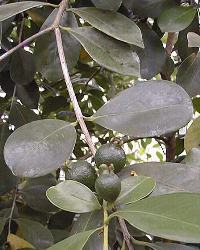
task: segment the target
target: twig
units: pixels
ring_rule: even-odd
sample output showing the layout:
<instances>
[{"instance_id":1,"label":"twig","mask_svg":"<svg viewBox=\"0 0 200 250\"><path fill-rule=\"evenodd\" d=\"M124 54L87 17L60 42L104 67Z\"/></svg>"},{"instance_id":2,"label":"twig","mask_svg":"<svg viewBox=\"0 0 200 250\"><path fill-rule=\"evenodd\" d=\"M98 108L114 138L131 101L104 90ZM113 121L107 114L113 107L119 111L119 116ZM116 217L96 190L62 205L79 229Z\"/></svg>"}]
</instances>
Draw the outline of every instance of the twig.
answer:
<instances>
[{"instance_id":1,"label":"twig","mask_svg":"<svg viewBox=\"0 0 200 250\"><path fill-rule=\"evenodd\" d=\"M20 43L5 53L1 56L0 57L0 62L5 59L5 58L9 56L17 50L25 46L31 42L35 39L47 33L52 30L53 30L53 27L52 26L47 28L43 30L42 30L30 37Z\"/></svg>"},{"instance_id":2,"label":"twig","mask_svg":"<svg viewBox=\"0 0 200 250\"><path fill-rule=\"evenodd\" d=\"M124 239L129 250L134 250L133 246L131 242L131 236L128 231L127 227L123 218L118 217L118 219L123 235Z\"/></svg>"},{"instance_id":3,"label":"twig","mask_svg":"<svg viewBox=\"0 0 200 250\"><path fill-rule=\"evenodd\" d=\"M175 158L176 150L176 141L175 134L172 135L166 138L168 139L165 140L166 150L166 161L169 162L173 162Z\"/></svg>"},{"instance_id":4,"label":"twig","mask_svg":"<svg viewBox=\"0 0 200 250\"><path fill-rule=\"evenodd\" d=\"M171 55L173 49L174 43L174 41L176 34L175 32L169 32L168 35L166 45L166 50L169 56Z\"/></svg>"},{"instance_id":5,"label":"twig","mask_svg":"<svg viewBox=\"0 0 200 250\"><path fill-rule=\"evenodd\" d=\"M54 31L55 31L56 40L57 44L58 52L62 69L62 70L67 88L72 102L77 119L84 134L88 145L93 155L95 155L96 150L91 138L89 132L87 128L79 105L73 88L68 69L65 57L63 46L60 29L57 26ZM59 22L63 12L67 6L67 2L64 0L63 0L60 5L60 6L57 17L56 18L54 22L54 25L59 25Z\"/></svg>"},{"instance_id":6,"label":"twig","mask_svg":"<svg viewBox=\"0 0 200 250\"><path fill-rule=\"evenodd\" d=\"M101 67L97 69L91 76L87 81L85 84L85 85L83 89L83 94L87 89L88 85L91 80L98 74L102 67Z\"/></svg>"},{"instance_id":7,"label":"twig","mask_svg":"<svg viewBox=\"0 0 200 250\"><path fill-rule=\"evenodd\" d=\"M11 224L14 210L16 202L17 194L17 190L18 192L17 188L17 186L14 191L14 194L13 201L10 214L8 220L8 234L12 233L11 232Z\"/></svg>"},{"instance_id":8,"label":"twig","mask_svg":"<svg viewBox=\"0 0 200 250\"><path fill-rule=\"evenodd\" d=\"M107 222L108 218L108 214L107 207L106 205L103 209L104 213L104 224L103 229L104 235L103 239L104 237L103 244L103 250L107 250L109 249L108 240L108 224Z\"/></svg>"}]
</instances>

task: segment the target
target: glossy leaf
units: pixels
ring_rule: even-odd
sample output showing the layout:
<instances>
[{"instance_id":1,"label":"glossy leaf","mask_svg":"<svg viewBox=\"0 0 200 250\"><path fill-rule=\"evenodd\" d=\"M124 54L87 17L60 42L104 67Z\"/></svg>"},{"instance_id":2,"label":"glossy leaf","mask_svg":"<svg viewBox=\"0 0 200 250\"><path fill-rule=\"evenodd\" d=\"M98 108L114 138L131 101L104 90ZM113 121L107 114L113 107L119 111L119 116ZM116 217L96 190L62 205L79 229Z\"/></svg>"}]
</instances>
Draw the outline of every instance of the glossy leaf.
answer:
<instances>
[{"instance_id":1,"label":"glossy leaf","mask_svg":"<svg viewBox=\"0 0 200 250\"><path fill-rule=\"evenodd\" d=\"M141 176L141 175L150 177L156 181L156 186L151 195L157 195L176 192L200 192L200 184L199 180L200 176L200 169L197 165L192 162L188 162L188 164L172 163L162 163L154 162L152 163L146 163L134 164L130 166L125 168L121 171L119 175L122 180L130 176L133 171L135 171L137 175Z\"/></svg>"},{"instance_id":2,"label":"glossy leaf","mask_svg":"<svg viewBox=\"0 0 200 250\"><path fill-rule=\"evenodd\" d=\"M155 236L172 240L176 241L192 243L200 243L200 237L199 239L200 229L200 220L198 216L200 207L200 194L196 193L172 193L174 194L160 195L162 196L150 197L145 199L131 204L111 215L111 217L116 216L122 217L126 220L132 225L141 230L147 233Z\"/></svg>"},{"instance_id":3,"label":"glossy leaf","mask_svg":"<svg viewBox=\"0 0 200 250\"><path fill-rule=\"evenodd\" d=\"M198 55L193 54L184 60L178 69L178 71L176 77L176 81L179 85L185 89L188 94L192 97L197 95L200 94L200 67L199 69L200 61L200 53L196 54Z\"/></svg>"},{"instance_id":4,"label":"glossy leaf","mask_svg":"<svg viewBox=\"0 0 200 250\"><path fill-rule=\"evenodd\" d=\"M143 176L131 176L122 180L121 185L121 190L120 194L115 202L117 206L118 205L125 204L129 204L137 201L138 200L142 199L150 194L153 190L155 186L156 185L154 180L152 178Z\"/></svg>"},{"instance_id":5,"label":"glossy leaf","mask_svg":"<svg viewBox=\"0 0 200 250\"><path fill-rule=\"evenodd\" d=\"M70 180L68 180L48 189L47 192L47 196L51 203L53 203L53 204L61 209L72 212L79 213L84 213L96 210L101 209L101 206L98 201L96 196L95 195L89 188L82 184L78 182Z\"/></svg>"},{"instance_id":6,"label":"glossy leaf","mask_svg":"<svg viewBox=\"0 0 200 250\"><path fill-rule=\"evenodd\" d=\"M139 47L144 47L142 39L142 35L140 30L136 24L128 18L121 14L116 12L103 10L101 9L91 7L89 8L83 8L69 9L72 11L94 27L95 28L116 39L131 44L135 45Z\"/></svg>"},{"instance_id":7,"label":"glossy leaf","mask_svg":"<svg viewBox=\"0 0 200 250\"><path fill-rule=\"evenodd\" d=\"M90 237L97 229L93 229L93 230L83 232L76 234L54 245L47 249L48 250L76 250L82 250L84 246Z\"/></svg>"},{"instance_id":8,"label":"glossy leaf","mask_svg":"<svg viewBox=\"0 0 200 250\"><path fill-rule=\"evenodd\" d=\"M41 117L34 112L25 106L22 105L16 102L14 103L13 103L9 117L9 122L17 128L26 124L33 121L41 119L39 118Z\"/></svg>"},{"instance_id":9,"label":"glossy leaf","mask_svg":"<svg viewBox=\"0 0 200 250\"><path fill-rule=\"evenodd\" d=\"M192 124L187 131L184 142L185 149L188 153L192 148L198 148L200 145L200 117L198 117L198 118L194 120Z\"/></svg>"},{"instance_id":10,"label":"glossy leaf","mask_svg":"<svg viewBox=\"0 0 200 250\"><path fill-rule=\"evenodd\" d=\"M139 82L134 86L121 92L102 107L91 117L95 122L102 126L119 132L128 135L138 137L151 137L166 134L175 131L184 126L192 119L193 110L190 98L184 90L177 85L168 81L147 81L145 82Z\"/></svg>"},{"instance_id":11,"label":"glossy leaf","mask_svg":"<svg viewBox=\"0 0 200 250\"><path fill-rule=\"evenodd\" d=\"M115 11L118 10L119 6L120 7L122 0L91 0L93 3L97 8L101 8L105 10L111 10Z\"/></svg>"},{"instance_id":12,"label":"glossy leaf","mask_svg":"<svg viewBox=\"0 0 200 250\"><path fill-rule=\"evenodd\" d=\"M54 82L63 79L63 75L61 67L57 49L57 45L54 32L50 32L40 37L36 42L36 47L34 53L36 57L36 62L37 70L48 80ZM80 53L80 45L72 35L68 32L61 31L62 35L63 46L68 67L70 72L76 64ZM62 16L60 21L60 25L75 28L78 26L74 14L69 12L65 12ZM50 26L53 22L57 14L58 9L55 9L49 16L44 23L41 28L42 30Z\"/></svg>"},{"instance_id":13,"label":"glossy leaf","mask_svg":"<svg viewBox=\"0 0 200 250\"><path fill-rule=\"evenodd\" d=\"M59 120L48 119L31 122L21 127L16 130L12 134L8 139L5 145L4 152L5 161L15 175L19 176L30 177L36 177L44 175L49 173L55 170L62 165L64 161L68 159L72 152L75 144L76 138L76 132L73 126L69 123Z\"/></svg>"},{"instance_id":14,"label":"glossy leaf","mask_svg":"<svg viewBox=\"0 0 200 250\"><path fill-rule=\"evenodd\" d=\"M200 36L197 34L193 32L189 32L187 35L188 43L188 47L200 47Z\"/></svg>"},{"instance_id":15,"label":"glossy leaf","mask_svg":"<svg viewBox=\"0 0 200 250\"><path fill-rule=\"evenodd\" d=\"M10 66L10 71L11 79L17 84L25 85L33 81L36 70L35 62L33 54L24 50L25 49L20 49L12 55Z\"/></svg>"},{"instance_id":16,"label":"glossy leaf","mask_svg":"<svg viewBox=\"0 0 200 250\"><path fill-rule=\"evenodd\" d=\"M158 19L158 24L160 28L163 32L177 32L182 30L189 26L190 22L191 23L195 16L196 12L196 10L192 7L177 6L170 9L168 9L162 12Z\"/></svg>"},{"instance_id":17,"label":"glossy leaf","mask_svg":"<svg viewBox=\"0 0 200 250\"><path fill-rule=\"evenodd\" d=\"M0 11L0 22L1 22L15 15L32 8L46 5L50 5L48 3L35 1L23 1L21 2L13 3L2 5L1 4Z\"/></svg>"},{"instance_id":18,"label":"glossy leaf","mask_svg":"<svg viewBox=\"0 0 200 250\"><path fill-rule=\"evenodd\" d=\"M41 224L35 221L20 218L20 219L15 220L19 226L19 229L24 239L29 242L35 247L41 249L45 249L53 244L53 237L50 231Z\"/></svg>"},{"instance_id":19,"label":"glossy leaf","mask_svg":"<svg viewBox=\"0 0 200 250\"><path fill-rule=\"evenodd\" d=\"M139 60L137 54L132 51L130 46L120 41L116 40L93 28L79 28L70 30L70 33L80 42L87 52L97 63L106 68L117 73L125 75L132 75L139 76Z\"/></svg>"}]
</instances>

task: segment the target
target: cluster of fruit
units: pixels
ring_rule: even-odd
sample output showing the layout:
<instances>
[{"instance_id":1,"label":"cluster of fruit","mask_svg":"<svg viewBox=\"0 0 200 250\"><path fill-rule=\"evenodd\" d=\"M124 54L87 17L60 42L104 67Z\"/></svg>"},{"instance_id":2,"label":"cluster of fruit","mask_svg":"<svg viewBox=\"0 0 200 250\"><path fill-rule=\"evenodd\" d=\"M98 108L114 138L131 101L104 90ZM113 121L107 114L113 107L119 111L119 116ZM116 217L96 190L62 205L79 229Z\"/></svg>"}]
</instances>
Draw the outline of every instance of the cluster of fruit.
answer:
<instances>
[{"instance_id":1,"label":"cluster of fruit","mask_svg":"<svg viewBox=\"0 0 200 250\"><path fill-rule=\"evenodd\" d=\"M97 172L92 165L86 161L81 160L76 162L73 162L67 170L66 175L66 179L70 180L74 180L79 182L85 185L93 191L96 191L97 195L104 200L110 202L114 202L117 198L121 190L121 182L119 178L116 174L121 171L121 169L125 166L126 160L126 156L124 151L119 144L112 143L108 143L101 146L97 151L94 158L98 170Z\"/></svg>"}]
</instances>

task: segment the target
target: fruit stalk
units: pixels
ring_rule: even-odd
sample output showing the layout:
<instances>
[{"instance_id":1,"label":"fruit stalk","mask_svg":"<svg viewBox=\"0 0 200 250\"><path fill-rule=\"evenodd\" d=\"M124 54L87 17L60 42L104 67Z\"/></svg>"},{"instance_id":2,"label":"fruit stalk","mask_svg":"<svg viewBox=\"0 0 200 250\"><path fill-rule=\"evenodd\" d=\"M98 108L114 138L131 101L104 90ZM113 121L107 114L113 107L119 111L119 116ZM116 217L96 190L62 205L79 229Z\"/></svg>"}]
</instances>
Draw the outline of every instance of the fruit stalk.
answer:
<instances>
[{"instance_id":1,"label":"fruit stalk","mask_svg":"<svg viewBox=\"0 0 200 250\"><path fill-rule=\"evenodd\" d=\"M103 227L104 235L104 239L103 250L109 250L108 239L108 215L107 206L107 202L104 201L104 209L103 207L104 213L104 229Z\"/></svg>"}]
</instances>

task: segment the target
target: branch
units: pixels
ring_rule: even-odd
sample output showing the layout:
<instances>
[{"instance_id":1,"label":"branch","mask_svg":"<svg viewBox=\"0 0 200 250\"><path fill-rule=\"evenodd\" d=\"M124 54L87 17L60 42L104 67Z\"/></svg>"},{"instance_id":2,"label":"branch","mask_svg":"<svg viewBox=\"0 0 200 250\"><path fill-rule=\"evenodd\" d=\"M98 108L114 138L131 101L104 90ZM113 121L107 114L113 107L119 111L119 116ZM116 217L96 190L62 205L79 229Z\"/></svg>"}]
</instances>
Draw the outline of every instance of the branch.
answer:
<instances>
[{"instance_id":1,"label":"branch","mask_svg":"<svg viewBox=\"0 0 200 250\"><path fill-rule=\"evenodd\" d=\"M128 231L127 227L123 218L118 217L118 219L123 235L124 239L129 250L134 250L133 246L131 242L131 236Z\"/></svg>"},{"instance_id":2,"label":"branch","mask_svg":"<svg viewBox=\"0 0 200 250\"><path fill-rule=\"evenodd\" d=\"M91 137L87 128L79 105L73 88L69 73L68 68L65 57L62 40L61 34L60 30L58 26L63 12L67 6L67 2L64 0L62 0L58 13L53 25L57 26L54 31L55 31L56 40L57 44L58 52L62 69L62 70L67 88L69 93L70 98L73 105L76 116L76 117L85 136L85 138L90 149L93 155L95 155L96 150L91 138Z\"/></svg>"},{"instance_id":3,"label":"branch","mask_svg":"<svg viewBox=\"0 0 200 250\"><path fill-rule=\"evenodd\" d=\"M35 39L47 33L52 30L53 30L53 26L47 28L43 30L42 30L30 37L25 40L14 47L5 53L1 56L0 57L0 62L5 59L5 58L9 56L17 50L25 46L31 42Z\"/></svg>"},{"instance_id":4,"label":"branch","mask_svg":"<svg viewBox=\"0 0 200 250\"><path fill-rule=\"evenodd\" d=\"M173 162L175 157L176 151L176 141L175 134L172 135L166 138L168 139L165 140L166 150L166 161L169 162Z\"/></svg>"},{"instance_id":5,"label":"branch","mask_svg":"<svg viewBox=\"0 0 200 250\"><path fill-rule=\"evenodd\" d=\"M16 203L17 194L18 190L17 187L16 187L13 194L13 201L10 214L8 220L8 234L12 233L11 232L11 224L14 210Z\"/></svg>"},{"instance_id":6,"label":"branch","mask_svg":"<svg viewBox=\"0 0 200 250\"><path fill-rule=\"evenodd\" d=\"M166 50L169 56L171 56L172 50L173 50L174 42L174 41L176 34L175 32L169 32L168 35L166 45Z\"/></svg>"}]
</instances>

